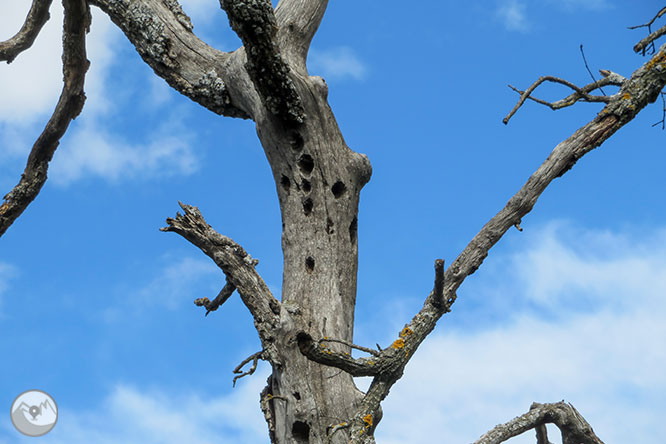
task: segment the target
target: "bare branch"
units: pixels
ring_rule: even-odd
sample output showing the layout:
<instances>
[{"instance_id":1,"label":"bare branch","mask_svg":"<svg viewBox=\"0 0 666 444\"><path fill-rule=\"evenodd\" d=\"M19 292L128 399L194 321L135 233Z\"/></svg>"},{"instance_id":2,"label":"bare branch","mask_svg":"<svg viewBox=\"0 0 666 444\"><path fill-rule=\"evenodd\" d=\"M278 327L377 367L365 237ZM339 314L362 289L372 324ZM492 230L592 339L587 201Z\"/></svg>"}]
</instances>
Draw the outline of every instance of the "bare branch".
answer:
<instances>
[{"instance_id":1,"label":"bare branch","mask_svg":"<svg viewBox=\"0 0 666 444\"><path fill-rule=\"evenodd\" d=\"M562 431L563 444L604 444L596 435L592 428L571 404L561 402L549 404L542 404L534 403L528 413L521 415L506 423L497 426L485 434L473 444L499 444L532 429L543 426L547 423L553 423Z\"/></svg>"},{"instance_id":2,"label":"bare branch","mask_svg":"<svg viewBox=\"0 0 666 444\"><path fill-rule=\"evenodd\" d=\"M588 102L596 102L609 103L612 97L604 96L593 96L588 93L602 86L611 85L621 86L617 84L622 76L616 76L608 75L603 78L581 88L570 82L560 78L552 76L542 76L536 81L525 91L521 91L509 84L509 87L520 94L521 96L518 102L508 115L502 120L505 125L524 103L528 98L549 107L554 110L570 106L574 104L581 99ZM531 93L540 85L547 81L562 84L576 91L564 99L553 103L530 97Z\"/></svg>"},{"instance_id":3,"label":"bare branch","mask_svg":"<svg viewBox=\"0 0 666 444\"><path fill-rule=\"evenodd\" d=\"M291 66L299 72L306 74L305 64L310 45L327 8L328 0L280 0L275 11L278 27L278 39L281 49L287 58Z\"/></svg>"},{"instance_id":4,"label":"bare branch","mask_svg":"<svg viewBox=\"0 0 666 444\"><path fill-rule=\"evenodd\" d=\"M264 359L263 355L264 351L262 350L255 353L244 360L232 371L236 375L233 380L233 386L235 387L237 380L246 376L254 374L256 370L258 363L258 359ZM249 370L245 372L242 371L242 367L249 363L251 360L253 363Z\"/></svg>"},{"instance_id":5,"label":"bare branch","mask_svg":"<svg viewBox=\"0 0 666 444\"><path fill-rule=\"evenodd\" d=\"M253 316L256 328L266 354L266 359L271 360L277 356L275 342L275 335L277 331L279 322L280 304L273 296L265 283L255 269L258 261L254 259L238 244L231 239L216 232L204 219L197 207L179 203L185 214L177 213L176 219L166 218L168 226L160 229L161 231L177 233L199 248L217 264L225 274L229 283L236 287L244 303Z\"/></svg>"},{"instance_id":6,"label":"bare branch","mask_svg":"<svg viewBox=\"0 0 666 444\"><path fill-rule=\"evenodd\" d=\"M277 23L270 0L220 0L220 5L227 13L231 27L238 35L244 44L247 60L245 66L265 106L271 113L287 123L302 123L304 118L304 110L295 87L289 76L290 67L282 57L275 38L278 28Z\"/></svg>"},{"instance_id":7,"label":"bare branch","mask_svg":"<svg viewBox=\"0 0 666 444\"><path fill-rule=\"evenodd\" d=\"M666 7L664 7L648 22L644 24L634 26L627 28L632 30L637 29L643 27L649 27L659 18L665 14L666 14Z\"/></svg>"},{"instance_id":8,"label":"bare branch","mask_svg":"<svg viewBox=\"0 0 666 444\"><path fill-rule=\"evenodd\" d=\"M589 74L593 82L597 82L597 81L589 67L583 48L583 44L580 44L580 50L584 63L585 67ZM599 89L604 97L606 95L602 88L600 86Z\"/></svg>"},{"instance_id":9,"label":"bare branch","mask_svg":"<svg viewBox=\"0 0 666 444\"><path fill-rule=\"evenodd\" d=\"M374 356L379 356L380 352L376 350L354 344L348 341L337 339L325 337L319 340L320 345L325 342L330 342L339 343L347 346L353 349L357 349L357 350L365 352Z\"/></svg>"},{"instance_id":10,"label":"bare branch","mask_svg":"<svg viewBox=\"0 0 666 444\"><path fill-rule=\"evenodd\" d=\"M643 52L645 55L645 50L655 41L659 38L666 34L666 26L664 26L656 31L652 32L646 37L636 44L633 49L636 53Z\"/></svg>"},{"instance_id":11,"label":"bare branch","mask_svg":"<svg viewBox=\"0 0 666 444\"><path fill-rule=\"evenodd\" d=\"M233 293L237 288L227 279L225 285L219 293L217 297L211 302L208 298L198 298L194 301L195 305L199 306L203 306L207 309L205 316L207 316L210 312L218 309Z\"/></svg>"},{"instance_id":12,"label":"bare branch","mask_svg":"<svg viewBox=\"0 0 666 444\"><path fill-rule=\"evenodd\" d=\"M89 0L90 4L97 6L122 30L146 63L175 90L217 114L230 117L249 118L252 110L251 106L238 91L247 90L242 74L238 73L230 64L231 55L211 47L194 35L189 17L184 13L177 2L172 0L140 0L124 1L102 0Z\"/></svg>"},{"instance_id":13,"label":"bare branch","mask_svg":"<svg viewBox=\"0 0 666 444\"><path fill-rule=\"evenodd\" d=\"M654 32L652 30L652 25L655 21L666 13L666 7L664 7L647 23L640 25L629 27L629 29L636 29L644 27L648 27L648 36L635 45L633 49L637 53L641 51L643 55L650 54L654 54L655 50L654 42L660 37L666 34L666 26Z\"/></svg>"},{"instance_id":14,"label":"bare branch","mask_svg":"<svg viewBox=\"0 0 666 444\"><path fill-rule=\"evenodd\" d=\"M16 35L6 41L0 43L0 61L4 61L10 63L22 52L31 47L43 27L50 17L49 10L52 0L33 0L29 11L23 25Z\"/></svg>"},{"instance_id":15,"label":"bare branch","mask_svg":"<svg viewBox=\"0 0 666 444\"><path fill-rule=\"evenodd\" d=\"M85 103L84 82L89 63L86 57L85 37L90 23L90 15L86 2L82 0L64 0L63 51L63 87L59 100L53 113L42 132L33 146L23 173L19 182L4 198L4 202L0 207L0 236L2 236L11 225L37 196L46 181L49 162L58 146L60 138L64 135L71 121L79 115Z\"/></svg>"},{"instance_id":16,"label":"bare branch","mask_svg":"<svg viewBox=\"0 0 666 444\"><path fill-rule=\"evenodd\" d=\"M318 363L338 368L354 376L373 376L379 374L383 371L385 366L379 364L378 359L366 358L353 359L350 354L336 351L328 348L322 343L317 344L310 335L304 332L300 332L296 337L301 353L310 359Z\"/></svg>"}]
</instances>

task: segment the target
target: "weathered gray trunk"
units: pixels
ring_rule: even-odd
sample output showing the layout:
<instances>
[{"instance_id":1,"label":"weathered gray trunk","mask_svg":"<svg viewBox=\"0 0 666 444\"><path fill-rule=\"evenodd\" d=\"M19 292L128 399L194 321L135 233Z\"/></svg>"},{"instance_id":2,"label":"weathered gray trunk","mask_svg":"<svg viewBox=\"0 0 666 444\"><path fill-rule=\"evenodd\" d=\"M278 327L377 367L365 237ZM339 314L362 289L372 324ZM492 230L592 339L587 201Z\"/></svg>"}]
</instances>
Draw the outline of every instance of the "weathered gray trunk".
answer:
<instances>
[{"instance_id":1,"label":"weathered gray trunk","mask_svg":"<svg viewBox=\"0 0 666 444\"><path fill-rule=\"evenodd\" d=\"M268 114L256 119L258 134L271 166L276 184L282 216L282 244L284 259L282 298L282 310L280 315L279 354L278 362L274 363L270 390L273 397L270 405L274 423L274 443L318 443L325 442L327 427L350 420L363 395L356 388L350 375L335 368L314 363L300 353L295 337L299 331L307 331L314 335L352 341L357 275L357 231L359 195L362 187L370 178L371 168L367 158L350 150L343 138L326 100L328 88L320 77L294 77L307 117L305 124L290 129ZM332 442L347 442L339 432ZM338 350L350 352L345 346L339 345Z\"/></svg>"}]
</instances>

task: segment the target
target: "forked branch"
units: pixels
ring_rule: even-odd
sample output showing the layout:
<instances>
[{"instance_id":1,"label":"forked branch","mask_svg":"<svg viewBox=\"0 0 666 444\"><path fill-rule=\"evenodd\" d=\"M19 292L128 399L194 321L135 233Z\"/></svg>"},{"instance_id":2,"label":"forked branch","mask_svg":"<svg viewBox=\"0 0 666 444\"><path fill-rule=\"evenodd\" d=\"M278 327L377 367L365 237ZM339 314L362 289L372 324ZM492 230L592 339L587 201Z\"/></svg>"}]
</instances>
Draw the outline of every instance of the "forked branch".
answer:
<instances>
[{"instance_id":1,"label":"forked branch","mask_svg":"<svg viewBox=\"0 0 666 444\"><path fill-rule=\"evenodd\" d=\"M84 85L85 75L89 65L86 55L85 37L90 23L90 13L85 0L64 0L63 53L63 87L59 100L53 113L42 132L33 146L23 173L19 182L4 198L4 202L0 207L0 236L2 236L11 225L37 196L46 181L49 163L71 121L79 115L82 110L85 100Z\"/></svg>"},{"instance_id":2,"label":"forked branch","mask_svg":"<svg viewBox=\"0 0 666 444\"><path fill-rule=\"evenodd\" d=\"M0 43L0 61L4 61L10 63L22 52L31 47L43 27L50 17L49 10L52 0L33 0L29 11L23 25L18 33L8 40Z\"/></svg>"},{"instance_id":3,"label":"forked branch","mask_svg":"<svg viewBox=\"0 0 666 444\"><path fill-rule=\"evenodd\" d=\"M654 53L654 43L657 39L666 34L666 25L658 30L653 32L651 27L654 22L659 18L666 14L666 7L664 7L648 22L644 24L630 27L629 29L636 29L644 27L648 27L648 36L643 39L638 43L633 48L636 53L642 52L644 56L646 53ZM650 49L648 52L648 48Z\"/></svg>"},{"instance_id":4,"label":"forked branch","mask_svg":"<svg viewBox=\"0 0 666 444\"><path fill-rule=\"evenodd\" d=\"M524 91L518 89L511 85L508 86L521 95L518 102L508 115L503 119L503 123L507 124L511 118L525 102L528 99L547 106L554 110L570 106L581 100L588 102L593 102L610 103L612 96L601 95L603 96L591 95L589 93L604 86L610 85L621 86L626 79L618 74L607 70L600 70L600 73L605 77L587 85L580 87L566 80L553 76L542 76ZM558 101L550 102L536 98L531 96L532 92L540 85L545 82L559 83L566 86L574 90L574 93Z\"/></svg>"},{"instance_id":5,"label":"forked branch","mask_svg":"<svg viewBox=\"0 0 666 444\"><path fill-rule=\"evenodd\" d=\"M528 412L494 428L485 434L473 444L499 444L532 429L545 429L545 424L550 423L554 424L562 431L562 444L605 444L596 435L588 423L572 405L564 402L544 404L534 403Z\"/></svg>"},{"instance_id":6,"label":"forked branch","mask_svg":"<svg viewBox=\"0 0 666 444\"><path fill-rule=\"evenodd\" d=\"M257 260L252 258L242 247L231 239L216 232L205 220L197 207L179 203L185 214L177 213L176 218L166 218L168 226L160 229L161 231L177 233L199 248L219 266L227 277L228 283L237 289L242 300L253 316L255 325L264 349L266 359L270 360L277 355L275 347L275 335L278 329L280 308L280 303L275 299L265 283L256 270ZM222 300L228 292L230 285L227 291L223 290Z\"/></svg>"}]
</instances>

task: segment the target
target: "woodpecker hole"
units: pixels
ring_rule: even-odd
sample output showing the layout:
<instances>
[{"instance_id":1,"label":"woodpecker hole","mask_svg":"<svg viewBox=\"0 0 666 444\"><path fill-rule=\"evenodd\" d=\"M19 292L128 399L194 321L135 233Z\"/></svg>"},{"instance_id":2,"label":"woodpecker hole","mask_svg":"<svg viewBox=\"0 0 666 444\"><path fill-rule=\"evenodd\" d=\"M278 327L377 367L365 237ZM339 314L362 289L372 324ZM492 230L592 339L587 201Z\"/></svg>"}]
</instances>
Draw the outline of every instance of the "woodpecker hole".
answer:
<instances>
[{"instance_id":1,"label":"woodpecker hole","mask_svg":"<svg viewBox=\"0 0 666 444\"><path fill-rule=\"evenodd\" d=\"M301 398L301 396L299 392L294 392L293 395L296 400L300 400Z\"/></svg>"},{"instance_id":2,"label":"woodpecker hole","mask_svg":"<svg viewBox=\"0 0 666 444\"><path fill-rule=\"evenodd\" d=\"M303 209L305 216L309 216L312 212L313 208L313 202L311 198L307 198L302 201Z\"/></svg>"},{"instance_id":3,"label":"woodpecker hole","mask_svg":"<svg viewBox=\"0 0 666 444\"><path fill-rule=\"evenodd\" d=\"M298 444L303 443L309 443L310 427L307 422L299 421L295 421L292 426L292 435Z\"/></svg>"},{"instance_id":4,"label":"woodpecker hole","mask_svg":"<svg viewBox=\"0 0 666 444\"><path fill-rule=\"evenodd\" d=\"M334 223L331 218L327 218L326 227L326 231L329 235L334 233L334 228L333 230Z\"/></svg>"},{"instance_id":5,"label":"woodpecker hole","mask_svg":"<svg viewBox=\"0 0 666 444\"><path fill-rule=\"evenodd\" d=\"M346 191L346 186L342 181L338 181L332 186L331 190L333 194L336 199L340 198Z\"/></svg>"},{"instance_id":6,"label":"woodpecker hole","mask_svg":"<svg viewBox=\"0 0 666 444\"><path fill-rule=\"evenodd\" d=\"M280 182L285 191L286 191L288 195L290 190L291 184L290 180L287 176L283 175L282 176Z\"/></svg>"},{"instance_id":7,"label":"woodpecker hole","mask_svg":"<svg viewBox=\"0 0 666 444\"><path fill-rule=\"evenodd\" d=\"M304 192L309 193L311 190L311 183L309 180L305 179L303 179L301 183L301 186Z\"/></svg>"},{"instance_id":8,"label":"woodpecker hole","mask_svg":"<svg viewBox=\"0 0 666 444\"><path fill-rule=\"evenodd\" d=\"M292 148L296 151L301 151L304 145L304 140L302 136L297 132L292 132L289 136L289 143Z\"/></svg>"},{"instance_id":9,"label":"woodpecker hole","mask_svg":"<svg viewBox=\"0 0 666 444\"><path fill-rule=\"evenodd\" d=\"M310 274L314 269L315 265L315 259L310 256L309 256L305 259L305 263L306 269Z\"/></svg>"},{"instance_id":10,"label":"woodpecker hole","mask_svg":"<svg viewBox=\"0 0 666 444\"><path fill-rule=\"evenodd\" d=\"M355 215L349 227L350 242L354 245L356 244L357 236L357 227L358 223L357 218Z\"/></svg>"},{"instance_id":11,"label":"woodpecker hole","mask_svg":"<svg viewBox=\"0 0 666 444\"><path fill-rule=\"evenodd\" d=\"M297 164L300 170L304 175L310 175L314 167L314 159L308 154L304 154L299 157Z\"/></svg>"}]
</instances>

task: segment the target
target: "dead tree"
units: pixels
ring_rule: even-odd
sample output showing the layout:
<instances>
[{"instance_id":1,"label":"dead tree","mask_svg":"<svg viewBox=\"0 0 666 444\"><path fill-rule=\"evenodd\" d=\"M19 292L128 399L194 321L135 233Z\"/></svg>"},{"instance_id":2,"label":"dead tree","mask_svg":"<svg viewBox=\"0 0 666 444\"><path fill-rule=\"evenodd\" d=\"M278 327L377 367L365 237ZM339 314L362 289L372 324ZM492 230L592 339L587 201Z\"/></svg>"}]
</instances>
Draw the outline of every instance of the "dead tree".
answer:
<instances>
[{"instance_id":1,"label":"dead tree","mask_svg":"<svg viewBox=\"0 0 666 444\"><path fill-rule=\"evenodd\" d=\"M572 168L582 156L596 148L658 97L666 84L666 45L652 51L649 60L627 78L604 69L601 80L582 87L553 76L542 77L525 91L514 88L521 96L505 123L528 98L557 109L583 101L605 104L596 117L558 145L500 212L490 219L446 270L442 260L435 260L434 286L420 310L404 327L391 345L380 351L352 344L357 273L357 217L360 192L373 172L367 157L352 150L346 145L327 100L327 85L321 77L307 75L306 59L310 43L324 14L328 0L281 0L274 11L270 0L219 0L243 46L233 52L220 52L193 35L192 24L176 0L64 0L63 58L64 86L54 114L35 143L19 183L5 196L0 211L0 236L38 195L47 177L48 164L71 120L80 113L84 101L83 82L88 65L84 40L90 24L89 6L99 7L121 29L147 64L177 91L219 115L253 120L273 173L282 216L283 280L281 300L276 299L254 267L258 263L237 243L212 229L196 207L181 204L184 213L168 219L164 230L178 233L209 256L226 275L226 284L216 299L199 298L194 302L213 312L236 291L251 313L263 348L236 368L237 378L253 372L259 359L269 362L273 370L260 401L272 443L374 443L374 431L382 417L381 404L415 352L442 316L451 310L459 286L480 266L490 250L508 230L519 225L549 184ZM572 405L535 403L527 413L487 432L476 443L496 444L535 428L538 443L548 443L544 424L553 423L561 430L564 444L602 443ZM48 18L49 0L35 0L23 27L14 38L0 44L0 59L9 62L28 49ZM551 103L533 97L534 90L544 81L560 83L573 91L568 97ZM666 32L663 28L651 33L634 48L641 53ZM354 387L353 376L372 376L372 382L366 394ZM612 84L619 90L611 95L593 95L595 90ZM352 358L351 349L363 351L367 357ZM253 362L245 373L242 366Z\"/></svg>"}]
</instances>

